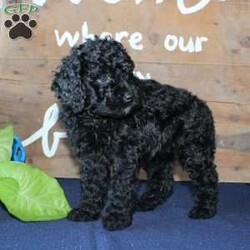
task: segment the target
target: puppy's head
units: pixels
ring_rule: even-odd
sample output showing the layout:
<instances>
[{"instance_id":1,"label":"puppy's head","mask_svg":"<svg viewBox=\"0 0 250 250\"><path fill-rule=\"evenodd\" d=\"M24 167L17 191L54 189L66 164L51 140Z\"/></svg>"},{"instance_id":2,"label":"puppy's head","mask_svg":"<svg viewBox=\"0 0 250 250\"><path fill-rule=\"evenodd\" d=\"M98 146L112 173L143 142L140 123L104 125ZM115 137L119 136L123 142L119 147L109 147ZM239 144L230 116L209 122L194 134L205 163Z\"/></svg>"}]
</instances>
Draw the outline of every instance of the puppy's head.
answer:
<instances>
[{"instance_id":1,"label":"puppy's head","mask_svg":"<svg viewBox=\"0 0 250 250\"><path fill-rule=\"evenodd\" d=\"M56 73L52 85L52 89L60 101L71 108L73 112L77 113L86 110L96 115L108 117L121 117L129 115L139 103L139 96L136 87L136 79L133 74L134 64L122 45L114 40L108 39L101 39L96 37L94 40L88 40L77 48L73 48L70 55L62 60L62 64Z\"/></svg>"}]
</instances>

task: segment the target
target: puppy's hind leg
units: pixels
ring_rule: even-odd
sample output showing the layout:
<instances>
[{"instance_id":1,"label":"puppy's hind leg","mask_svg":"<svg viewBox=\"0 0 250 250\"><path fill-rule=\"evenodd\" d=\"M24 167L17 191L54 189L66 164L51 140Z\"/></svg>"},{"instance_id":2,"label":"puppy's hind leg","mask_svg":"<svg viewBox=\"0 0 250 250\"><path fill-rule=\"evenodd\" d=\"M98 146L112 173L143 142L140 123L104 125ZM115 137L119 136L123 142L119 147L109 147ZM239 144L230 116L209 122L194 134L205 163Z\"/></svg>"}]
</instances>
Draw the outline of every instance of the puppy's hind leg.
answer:
<instances>
[{"instance_id":1,"label":"puppy's hind leg","mask_svg":"<svg viewBox=\"0 0 250 250\"><path fill-rule=\"evenodd\" d=\"M191 210L188 217L195 219L207 219L212 217L216 214L217 198L218 194L217 187L218 179L218 175L216 170L216 166L213 162L213 156L207 156L207 150L201 150L200 148L196 148L191 155L185 157L185 161L183 158L181 160L185 170L187 171L195 189L195 206Z\"/></svg>"},{"instance_id":2,"label":"puppy's hind leg","mask_svg":"<svg viewBox=\"0 0 250 250\"><path fill-rule=\"evenodd\" d=\"M173 183L173 167L174 163L173 156L164 152L157 154L148 164L144 169L147 173L148 177L148 188L146 192L142 194L142 196L137 200L136 211L147 211L152 210L159 205L164 203L167 199L171 191Z\"/></svg>"}]
</instances>

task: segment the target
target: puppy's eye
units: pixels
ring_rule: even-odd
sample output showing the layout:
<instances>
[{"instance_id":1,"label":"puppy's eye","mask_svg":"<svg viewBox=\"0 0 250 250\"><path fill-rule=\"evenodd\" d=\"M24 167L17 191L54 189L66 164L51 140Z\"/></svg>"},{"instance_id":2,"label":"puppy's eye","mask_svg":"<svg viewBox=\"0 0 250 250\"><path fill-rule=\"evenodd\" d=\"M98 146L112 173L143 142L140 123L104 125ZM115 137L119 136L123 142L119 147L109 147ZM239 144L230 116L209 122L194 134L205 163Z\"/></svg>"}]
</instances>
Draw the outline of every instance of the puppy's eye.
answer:
<instances>
[{"instance_id":1,"label":"puppy's eye","mask_svg":"<svg viewBox=\"0 0 250 250\"><path fill-rule=\"evenodd\" d=\"M110 77L108 75L104 75L100 77L97 81L100 85L107 85L110 81Z\"/></svg>"}]
</instances>

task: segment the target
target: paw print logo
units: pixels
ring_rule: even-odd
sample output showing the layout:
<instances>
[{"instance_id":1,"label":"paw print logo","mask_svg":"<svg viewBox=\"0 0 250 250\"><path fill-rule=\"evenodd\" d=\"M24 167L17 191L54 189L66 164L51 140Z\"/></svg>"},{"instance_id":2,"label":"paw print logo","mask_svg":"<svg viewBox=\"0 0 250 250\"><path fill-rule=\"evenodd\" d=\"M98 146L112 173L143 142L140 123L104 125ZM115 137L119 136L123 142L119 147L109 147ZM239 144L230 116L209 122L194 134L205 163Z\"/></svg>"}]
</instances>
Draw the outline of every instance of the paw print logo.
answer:
<instances>
[{"instance_id":1,"label":"paw print logo","mask_svg":"<svg viewBox=\"0 0 250 250\"><path fill-rule=\"evenodd\" d=\"M19 14L14 14L11 19L12 20L6 20L4 24L5 27L10 29L9 32L9 36L11 39L15 39L19 37L24 37L22 38L30 39L32 36L32 29L36 27L37 26L37 22L34 20L30 20L30 18L27 14L23 14L22 16L17 15Z\"/></svg>"}]
</instances>

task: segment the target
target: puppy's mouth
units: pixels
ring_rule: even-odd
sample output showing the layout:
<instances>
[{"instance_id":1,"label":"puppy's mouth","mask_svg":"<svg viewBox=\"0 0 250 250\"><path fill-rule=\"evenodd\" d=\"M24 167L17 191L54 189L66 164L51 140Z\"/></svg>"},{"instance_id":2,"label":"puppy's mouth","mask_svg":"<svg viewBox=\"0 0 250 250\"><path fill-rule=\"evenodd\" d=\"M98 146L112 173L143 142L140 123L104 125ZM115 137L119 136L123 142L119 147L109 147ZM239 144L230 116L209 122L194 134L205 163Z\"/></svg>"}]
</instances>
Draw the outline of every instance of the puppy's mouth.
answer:
<instances>
[{"instance_id":1,"label":"puppy's mouth","mask_svg":"<svg viewBox=\"0 0 250 250\"><path fill-rule=\"evenodd\" d=\"M119 109L119 108L114 109L110 109L107 107L103 105L92 105L90 109L91 112L95 115L97 115L101 117L114 118L120 118L128 116L139 106L135 103L132 104L124 108Z\"/></svg>"}]
</instances>

